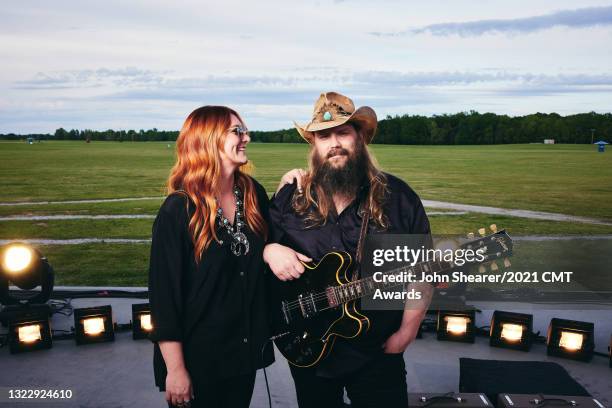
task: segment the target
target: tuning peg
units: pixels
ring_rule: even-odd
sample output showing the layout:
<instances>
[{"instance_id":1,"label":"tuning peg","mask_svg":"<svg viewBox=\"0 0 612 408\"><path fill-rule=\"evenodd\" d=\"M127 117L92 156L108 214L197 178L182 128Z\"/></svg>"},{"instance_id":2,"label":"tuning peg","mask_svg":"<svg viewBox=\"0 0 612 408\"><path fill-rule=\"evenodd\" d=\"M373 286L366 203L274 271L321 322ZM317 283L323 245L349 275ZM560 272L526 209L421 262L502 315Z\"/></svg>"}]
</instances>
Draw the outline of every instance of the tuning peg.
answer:
<instances>
[{"instance_id":1,"label":"tuning peg","mask_svg":"<svg viewBox=\"0 0 612 408\"><path fill-rule=\"evenodd\" d=\"M478 272L482 274L486 272L486 268L485 266L481 264L478 268Z\"/></svg>"},{"instance_id":2,"label":"tuning peg","mask_svg":"<svg viewBox=\"0 0 612 408\"><path fill-rule=\"evenodd\" d=\"M509 258L504 258L504 267L506 267L506 268L511 266L511 262L510 262Z\"/></svg>"},{"instance_id":3,"label":"tuning peg","mask_svg":"<svg viewBox=\"0 0 612 408\"><path fill-rule=\"evenodd\" d=\"M480 228L478 231L478 232L481 236L485 236L486 230L485 228Z\"/></svg>"},{"instance_id":4,"label":"tuning peg","mask_svg":"<svg viewBox=\"0 0 612 408\"><path fill-rule=\"evenodd\" d=\"M490 226L490 230L494 233L496 233L498 231L497 228L496 224L491 224Z\"/></svg>"},{"instance_id":5,"label":"tuning peg","mask_svg":"<svg viewBox=\"0 0 612 408\"><path fill-rule=\"evenodd\" d=\"M467 238L470 239L474 239L474 234L473 232L469 232L467 235Z\"/></svg>"},{"instance_id":6,"label":"tuning peg","mask_svg":"<svg viewBox=\"0 0 612 408\"><path fill-rule=\"evenodd\" d=\"M491 271L495 271L494 272L499 270L499 268L497 264L495 263L497 262L491 262L490 267Z\"/></svg>"}]
</instances>

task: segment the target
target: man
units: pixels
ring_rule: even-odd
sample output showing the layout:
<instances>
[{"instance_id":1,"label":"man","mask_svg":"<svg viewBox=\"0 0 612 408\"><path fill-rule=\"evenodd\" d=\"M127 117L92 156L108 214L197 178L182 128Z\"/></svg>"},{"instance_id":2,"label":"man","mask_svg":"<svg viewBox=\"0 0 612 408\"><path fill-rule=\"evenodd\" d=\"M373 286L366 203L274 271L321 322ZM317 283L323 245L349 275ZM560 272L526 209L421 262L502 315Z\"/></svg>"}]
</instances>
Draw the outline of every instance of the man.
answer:
<instances>
[{"instance_id":1,"label":"man","mask_svg":"<svg viewBox=\"0 0 612 408\"><path fill-rule=\"evenodd\" d=\"M315 105L312 121L304 126L296 125L298 132L311 146L308 172L302 177L300 190L294 183L285 185L273 198L270 207L270 235L272 243L264 250L264 258L277 278L283 280L298 279L305 269L301 261L320 260L328 251L343 250L355 256L362 223L363 208L368 205L370 212L368 234L381 233L399 233L430 234L429 223L420 199L408 185L399 179L378 169L367 148L376 133L377 121L375 112L370 107L362 107L356 110L352 101L347 97L334 92L322 93ZM337 338L330 355L313 368L290 367L300 408L321 407L342 407L345 388L353 407L407 407L407 390L403 352L415 337L431 296L431 289L428 285L422 290L423 300L419 306L397 311L375 311L365 312L371 323L370 329L355 339Z\"/></svg>"}]
</instances>

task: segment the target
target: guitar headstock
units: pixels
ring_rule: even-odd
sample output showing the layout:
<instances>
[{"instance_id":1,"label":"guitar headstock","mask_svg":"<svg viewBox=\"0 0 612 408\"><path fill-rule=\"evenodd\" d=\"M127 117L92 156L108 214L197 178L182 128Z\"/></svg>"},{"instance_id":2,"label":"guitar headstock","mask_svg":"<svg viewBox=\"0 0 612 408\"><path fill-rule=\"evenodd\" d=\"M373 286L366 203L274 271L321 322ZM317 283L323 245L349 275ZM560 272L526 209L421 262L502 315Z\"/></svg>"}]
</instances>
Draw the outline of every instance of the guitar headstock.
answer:
<instances>
[{"instance_id":1,"label":"guitar headstock","mask_svg":"<svg viewBox=\"0 0 612 408\"><path fill-rule=\"evenodd\" d=\"M479 264L478 272L482 273L486 272L487 267L493 272L499 271L500 267L496 261L503 258L503 267L506 268L511 265L509 258L512 254L513 248L513 242L511 238L504 229L498 230L496 224L492 224L489 228L491 232L488 236L486 228L481 228L477 231L480 237L476 238L474 233L471 232L467 234L468 242L461 245L461 248L474 250L481 254L485 259L473 262L473 264Z\"/></svg>"}]
</instances>

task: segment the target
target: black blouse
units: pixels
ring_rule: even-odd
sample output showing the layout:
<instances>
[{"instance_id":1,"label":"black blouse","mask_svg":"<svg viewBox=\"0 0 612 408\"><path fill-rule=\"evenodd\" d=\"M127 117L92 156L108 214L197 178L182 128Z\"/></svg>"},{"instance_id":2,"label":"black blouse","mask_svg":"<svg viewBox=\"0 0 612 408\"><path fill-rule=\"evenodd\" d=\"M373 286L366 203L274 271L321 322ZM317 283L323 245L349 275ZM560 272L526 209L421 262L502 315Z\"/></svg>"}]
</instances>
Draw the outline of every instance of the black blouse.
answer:
<instances>
[{"instance_id":1,"label":"black blouse","mask_svg":"<svg viewBox=\"0 0 612 408\"><path fill-rule=\"evenodd\" d=\"M193 380L214 376L222 378L245 374L270 364L274 361L272 346L268 344L262 357L262 349L270 335L266 304L263 254L264 240L252 232L246 225L243 229L249 241L250 249L246 255L236 256L230 250L231 239L225 228L218 228L217 232L222 244L213 241L203 255L199 264L195 263L193 246L188 229L189 220L194 211L194 205L184 194L176 193L167 197L160 209L153 226L149 276L149 292L153 329L149 339L155 342L154 355L155 383L163 391L165 387L166 367L157 342L165 340L182 342L186 367ZM264 219L268 220L268 197L263 187L253 179L256 189L259 207Z\"/></svg>"}]
</instances>

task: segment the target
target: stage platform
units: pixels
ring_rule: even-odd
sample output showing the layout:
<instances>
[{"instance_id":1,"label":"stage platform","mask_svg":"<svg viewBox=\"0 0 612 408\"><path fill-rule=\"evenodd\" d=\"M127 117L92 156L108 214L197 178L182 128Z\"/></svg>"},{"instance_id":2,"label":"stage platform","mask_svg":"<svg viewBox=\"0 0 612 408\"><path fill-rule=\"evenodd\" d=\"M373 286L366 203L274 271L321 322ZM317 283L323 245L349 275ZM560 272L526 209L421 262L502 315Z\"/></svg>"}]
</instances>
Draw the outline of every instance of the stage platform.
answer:
<instances>
[{"instance_id":1,"label":"stage platform","mask_svg":"<svg viewBox=\"0 0 612 408\"><path fill-rule=\"evenodd\" d=\"M152 344L147 340L134 341L130 332L119 332L114 342L76 346L73 340L54 341L52 349L14 355L5 347L0 352L0 407L151 407L166 407L162 394L154 387L152 365ZM608 359L597 355L588 363L546 356L545 346L538 344L534 345L529 353L489 347L487 338L477 337L475 344L436 341L435 333L425 333L423 338L415 340L405 353L408 392L440 392L459 391L459 357L485 359L523 361L552 361L561 365L596 398L606 406L612 406L612 369L608 364ZM499 306L489 302L475 305L483 311L477 315L477 326L488 325L492 311L496 309L534 313L534 330L545 334L551 317L591 321L595 323L596 351L606 353L612 331L612 309L599 306L590 310L577 311L568 306L554 310L533 310L535 306L520 304ZM292 380L287 363L279 352L275 350L276 362L267 369L273 407L297 407ZM106 298L102 299L74 299L71 305L76 308L112 304L115 321L123 324L131 321L131 304L146 303L143 299ZM45 389L72 390L72 400L14 402L6 399L8 389ZM259 408L268 407L268 399L262 370L258 374L251 406ZM52 321L52 328L67 330L73 325L73 318L55 314Z\"/></svg>"}]
</instances>

